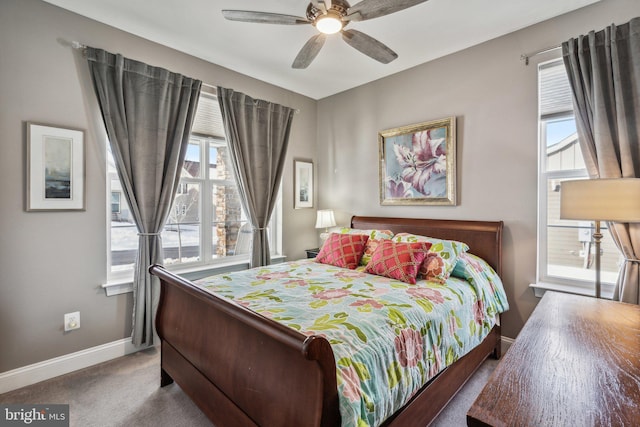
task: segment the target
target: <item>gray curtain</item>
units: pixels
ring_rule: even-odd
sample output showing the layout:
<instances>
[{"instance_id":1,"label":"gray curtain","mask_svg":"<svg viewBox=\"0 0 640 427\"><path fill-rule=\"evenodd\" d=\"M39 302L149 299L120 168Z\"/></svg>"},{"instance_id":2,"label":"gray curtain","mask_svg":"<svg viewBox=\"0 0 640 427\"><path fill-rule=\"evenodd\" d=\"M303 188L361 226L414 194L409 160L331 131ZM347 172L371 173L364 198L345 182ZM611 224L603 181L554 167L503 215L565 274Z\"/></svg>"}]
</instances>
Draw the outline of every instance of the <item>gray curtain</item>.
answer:
<instances>
[{"instance_id":1,"label":"gray curtain","mask_svg":"<svg viewBox=\"0 0 640 427\"><path fill-rule=\"evenodd\" d=\"M135 263L133 290L134 300L132 341L137 346L147 346L153 344L154 328L153 322L159 298L159 279L146 271L150 265L163 262L163 253L160 233L168 216L177 188L186 151L191 127L200 92L201 82L166 70L112 54L100 49L87 48L86 54L94 86L124 194L139 232L138 251Z\"/></svg>"},{"instance_id":2,"label":"gray curtain","mask_svg":"<svg viewBox=\"0 0 640 427\"><path fill-rule=\"evenodd\" d=\"M604 30L573 38L562 44L563 57L573 91L573 99L579 140L590 178L640 178L640 18L636 18L620 26L612 25ZM640 224L609 223L609 227L614 241L626 259L621 268L613 299L640 305L640 266L637 259L640 254Z\"/></svg>"},{"instance_id":3,"label":"gray curtain","mask_svg":"<svg viewBox=\"0 0 640 427\"><path fill-rule=\"evenodd\" d=\"M256 100L242 93L229 89L218 87L218 99L220 106L232 164L244 210L252 226L252 247L250 261L251 268L270 264L270 255L267 228L275 203L281 179L294 111L290 108L262 100Z\"/></svg>"}]
</instances>

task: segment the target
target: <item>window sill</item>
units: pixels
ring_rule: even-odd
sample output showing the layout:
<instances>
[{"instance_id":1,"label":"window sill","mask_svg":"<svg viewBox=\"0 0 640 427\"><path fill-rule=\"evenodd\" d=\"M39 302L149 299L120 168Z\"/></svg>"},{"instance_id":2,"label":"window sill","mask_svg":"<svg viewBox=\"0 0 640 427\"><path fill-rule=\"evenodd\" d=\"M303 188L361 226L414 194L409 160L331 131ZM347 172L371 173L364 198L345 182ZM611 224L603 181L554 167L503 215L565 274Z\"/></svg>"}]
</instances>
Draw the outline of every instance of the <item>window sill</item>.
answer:
<instances>
[{"instance_id":1,"label":"window sill","mask_svg":"<svg viewBox=\"0 0 640 427\"><path fill-rule=\"evenodd\" d=\"M248 261L234 261L236 262L219 263L179 269L171 270L171 272L182 276L190 280L196 280L213 275L236 271L240 271L248 269L249 265ZM126 293L133 292L133 280L130 276L129 278L117 279L109 281L101 286L105 291L106 296L113 296ZM285 262L286 256L283 255L271 256L271 262L274 264Z\"/></svg>"},{"instance_id":2,"label":"window sill","mask_svg":"<svg viewBox=\"0 0 640 427\"><path fill-rule=\"evenodd\" d=\"M546 291L551 291L567 293L581 295L590 296L594 297L595 293L593 287L585 287L578 285L561 284L545 282L538 282L529 285L533 290L535 297L541 298ZM603 283L601 286L601 298L606 299L613 299L613 285Z\"/></svg>"}]
</instances>

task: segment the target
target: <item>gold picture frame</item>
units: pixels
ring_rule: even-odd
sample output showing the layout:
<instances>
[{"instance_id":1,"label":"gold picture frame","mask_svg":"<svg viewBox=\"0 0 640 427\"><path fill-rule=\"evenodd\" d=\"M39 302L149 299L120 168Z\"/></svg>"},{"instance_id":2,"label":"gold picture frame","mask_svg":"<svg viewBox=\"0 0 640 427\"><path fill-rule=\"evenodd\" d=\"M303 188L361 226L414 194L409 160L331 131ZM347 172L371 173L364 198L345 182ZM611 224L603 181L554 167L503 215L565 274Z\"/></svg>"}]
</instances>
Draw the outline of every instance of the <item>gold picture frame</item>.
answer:
<instances>
[{"instance_id":1,"label":"gold picture frame","mask_svg":"<svg viewBox=\"0 0 640 427\"><path fill-rule=\"evenodd\" d=\"M379 165L380 199L381 205L456 205L456 137L455 116L381 131L378 135L379 145Z\"/></svg>"}]
</instances>

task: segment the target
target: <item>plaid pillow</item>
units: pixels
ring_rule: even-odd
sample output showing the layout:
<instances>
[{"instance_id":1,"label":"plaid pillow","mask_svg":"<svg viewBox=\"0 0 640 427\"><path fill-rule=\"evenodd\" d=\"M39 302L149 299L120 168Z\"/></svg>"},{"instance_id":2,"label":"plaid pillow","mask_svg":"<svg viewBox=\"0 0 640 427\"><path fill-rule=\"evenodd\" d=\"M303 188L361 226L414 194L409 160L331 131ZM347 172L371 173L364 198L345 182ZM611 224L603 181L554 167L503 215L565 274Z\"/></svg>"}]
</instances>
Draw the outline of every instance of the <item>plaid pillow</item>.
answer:
<instances>
[{"instance_id":1,"label":"plaid pillow","mask_svg":"<svg viewBox=\"0 0 640 427\"><path fill-rule=\"evenodd\" d=\"M364 251L365 245L368 239L368 235L348 234L343 234L331 233L324 243L315 260L320 263L327 264L343 268L354 269L358 266Z\"/></svg>"},{"instance_id":2,"label":"plaid pillow","mask_svg":"<svg viewBox=\"0 0 640 427\"><path fill-rule=\"evenodd\" d=\"M369 238L365 246L365 250L360 262L360 265L366 266L370 261L373 253L380 240L393 238L394 233L389 230L367 229L355 229L344 227L340 229L340 234L363 234L368 236Z\"/></svg>"},{"instance_id":3,"label":"plaid pillow","mask_svg":"<svg viewBox=\"0 0 640 427\"><path fill-rule=\"evenodd\" d=\"M424 260L431 245L429 242L401 243L396 243L390 240L381 240L372 255L372 259L364 270L369 273L402 281L411 284L415 284L419 268Z\"/></svg>"},{"instance_id":4,"label":"plaid pillow","mask_svg":"<svg viewBox=\"0 0 640 427\"><path fill-rule=\"evenodd\" d=\"M393 241L398 242L428 242L432 244L426 257L419 271L419 275L428 280L436 281L442 283L448 279L456 264L459 255L466 252L469 248L465 243L452 240L445 240L406 233L399 233L394 236Z\"/></svg>"}]
</instances>

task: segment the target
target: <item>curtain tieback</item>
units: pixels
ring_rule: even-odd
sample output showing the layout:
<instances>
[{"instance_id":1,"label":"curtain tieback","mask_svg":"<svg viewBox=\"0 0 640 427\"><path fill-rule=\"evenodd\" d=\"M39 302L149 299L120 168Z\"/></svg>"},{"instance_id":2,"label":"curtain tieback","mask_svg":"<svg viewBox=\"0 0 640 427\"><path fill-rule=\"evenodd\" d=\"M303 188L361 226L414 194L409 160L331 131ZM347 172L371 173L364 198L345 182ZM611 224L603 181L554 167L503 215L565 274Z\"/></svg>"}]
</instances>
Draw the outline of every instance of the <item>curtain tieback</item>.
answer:
<instances>
[{"instance_id":1,"label":"curtain tieback","mask_svg":"<svg viewBox=\"0 0 640 427\"><path fill-rule=\"evenodd\" d=\"M162 233L137 233L138 236L158 236Z\"/></svg>"},{"instance_id":2,"label":"curtain tieback","mask_svg":"<svg viewBox=\"0 0 640 427\"><path fill-rule=\"evenodd\" d=\"M640 263L640 259L626 258L624 260L625 262Z\"/></svg>"},{"instance_id":3,"label":"curtain tieback","mask_svg":"<svg viewBox=\"0 0 640 427\"><path fill-rule=\"evenodd\" d=\"M257 227L253 227L254 232L255 231L260 231L265 230L268 228L266 227L261 227L263 228Z\"/></svg>"}]
</instances>

